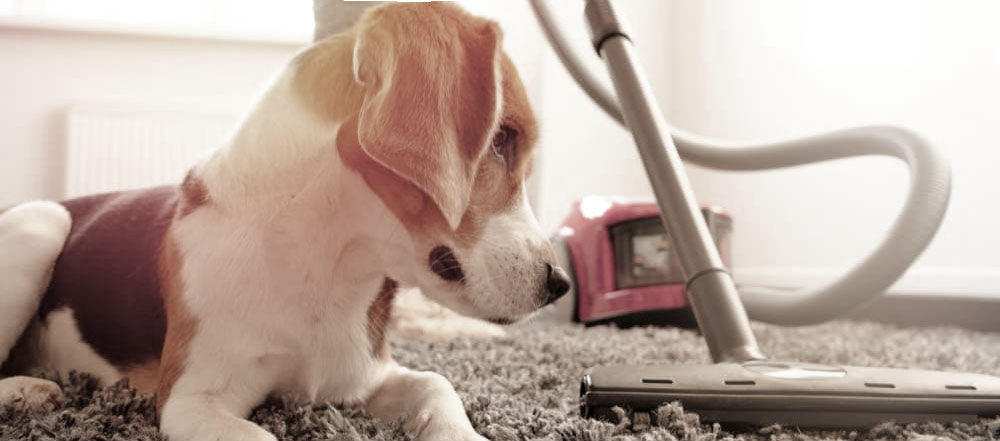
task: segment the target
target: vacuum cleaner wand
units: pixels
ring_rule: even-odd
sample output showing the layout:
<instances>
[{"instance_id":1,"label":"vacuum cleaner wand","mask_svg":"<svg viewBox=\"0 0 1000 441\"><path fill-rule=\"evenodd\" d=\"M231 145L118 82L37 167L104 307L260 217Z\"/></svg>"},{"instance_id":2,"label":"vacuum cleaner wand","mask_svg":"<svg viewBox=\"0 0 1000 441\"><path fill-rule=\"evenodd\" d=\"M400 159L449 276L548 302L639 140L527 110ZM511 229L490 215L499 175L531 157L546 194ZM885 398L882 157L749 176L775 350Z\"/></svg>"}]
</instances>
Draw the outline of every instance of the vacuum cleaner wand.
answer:
<instances>
[{"instance_id":1,"label":"vacuum cleaner wand","mask_svg":"<svg viewBox=\"0 0 1000 441\"><path fill-rule=\"evenodd\" d=\"M708 345L714 361L744 361L763 358L750 328L748 319L729 272L722 263L689 184L681 161L660 110L634 55L627 31L609 1L587 1L585 13L592 32L594 47L605 61L620 102L625 123L632 133L660 208L661 218L679 256L681 266L686 278L686 291L694 313Z\"/></svg>"},{"instance_id":2,"label":"vacuum cleaner wand","mask_svg":"<svg viewBox=\"0 0 1000 441\"><path fill-rule=\"evenodd\" d=\"M1000 378L984 375L896 369L830 366L767 361L757 346L746 312L728 270L722 264L689 185L675 144L632 49L629 35L610 0L587 0L585 11L594 46L607 66L620 106L615 106L604 93L594 97L614 117L618 111L634 138L660 208L661 219L680 257L690 304L716 364L696 366L601 366L586 371L581 384L581 411L585 416L610 417L616 405L655 420L655 408L666 402L681 401L687 409L698 413L704 421L760 425L779 424L815 427L864 427L889 419L899 422L938 421L974 421L980 416L1000 415ZM935 208L931 222L912 232L926 241L904 252L893 267L908 266L937 229L948 199L950 176L945 161L937 161L936 151L904 131L896 130L894 144L910 142L911 155L883 148L882 153L930 163L930 178L923 181L930 196L924 207L907 201L911 216L919 208ZM557 37L542 0L532 0L535 11L566 65L569 52ZM831 290L821 290L811 303L799 303L808 307L832 304ZM757 149L765 156L785 157L790 146ZM802 153L797 160L785 160L781 165L810 162ZM869 286L886 285L887 280L868 277ZM866 263L870 267L881 258L876 251ZM845 298L835 311L854 305ZM832 141L816 137L814 145ZM892 250L885 242L879 252ZM864 266L850 275L863 274ZM858 145L860 136L852 138Z\"/></svg>"}]
</instances>

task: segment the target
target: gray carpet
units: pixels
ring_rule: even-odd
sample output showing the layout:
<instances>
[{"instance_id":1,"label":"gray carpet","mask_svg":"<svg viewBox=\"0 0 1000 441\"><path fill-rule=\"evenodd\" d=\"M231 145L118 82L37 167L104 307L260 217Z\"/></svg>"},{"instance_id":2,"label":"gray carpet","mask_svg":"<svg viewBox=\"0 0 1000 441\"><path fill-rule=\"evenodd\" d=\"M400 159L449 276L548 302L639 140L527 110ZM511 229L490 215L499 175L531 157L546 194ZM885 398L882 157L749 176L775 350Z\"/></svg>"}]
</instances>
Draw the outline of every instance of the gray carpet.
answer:
<instances>
[{"instance_id":1,"label":"gray carpet","mask_svg":"<svg viewBox=\"0 0 1000 441\"><path fill-rule=\"evenodd\" d=\"M634 433L627 422L609 423L580 419L576 405L580 372L594 364L641 362L658 363L708 362L708 353L700 337L692 332L673 329L619 329L533 324L514 326L510 336L496 341L457 341L448 343L394 342L394 354L402 364L421 369L434 369L451 379L462 396L475 428L492 440L675 440L708 441L719 439L776 440L844 439L849 440L1000 440L1000 419L985 419L974 425L932 423L902 426L889 422L865 431L803 432L793 427L772 427L746 432L726 432L716 426L700 424L698 416L672 404L659 409L660 425ZM867 323L837 322L815 327L789 328L754 325L763 350L773 357L815 362L970 371L1000 375L1000 334L979 333L952 328L907 329ZM0 439L61 440L162 440L154 428L152 399L137 394L122 383L102 389L89 377L78 375L63 384L69 400L56 412L28 415L0 408ZM288 398L264 404L251 418L284 440L406 440L396 423L373 421L359 412L326 405L307 405Z\"/></svg>"}]
</instances>

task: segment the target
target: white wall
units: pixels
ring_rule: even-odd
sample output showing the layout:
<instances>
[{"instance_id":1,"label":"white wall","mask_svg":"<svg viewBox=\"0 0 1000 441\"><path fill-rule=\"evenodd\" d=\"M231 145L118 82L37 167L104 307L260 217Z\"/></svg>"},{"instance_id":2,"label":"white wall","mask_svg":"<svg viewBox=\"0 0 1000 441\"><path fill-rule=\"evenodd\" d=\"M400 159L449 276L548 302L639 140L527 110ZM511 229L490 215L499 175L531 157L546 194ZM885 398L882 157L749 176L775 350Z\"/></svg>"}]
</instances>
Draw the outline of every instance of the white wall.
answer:
<instances>
[{"instance_id":1,"label":"white wall","mask_svg":"<svg viewBox=\"0 0 1000 441\"><path fill-rule=\"evenodd\" d=\"M61 197L65 135L64 112L75 103L114 103L208 109L239 114L276 69L298 49L295 45L227 42L202 39L159 38L101 33L64 32L14 27L0 27L0 59L5 60L4 69L0 70L0 96L4 97L0 110L0 159L0 208L27 199Z\"/></svg>"},{"instance_id":2,"label":"white wall","mask_svg":"<svg viewBox=\"0 0 1000 441\"><path fill-rule=\"evenodd\" d=\"M895 290L968 294L1000 294L1000 185L995 167L1000 163L1000 138L994 133L1000 120L1000 3L988 0L948 2L899 0L863 1L723 0L711 2L674 2L669 119L678 127L704 135L734 140L762 140L862 124L883 123L903 125L923 134L951 158L954 175L952 206L938 237ZM735 174L690 170L700 198L726 206L736 214L734 251L738 279L759 283L807 283L823 280L864 254L883 233L899 208L906 188L905 168L887 159L869 158L767 173Z\"/></svg>"}]
</instances>

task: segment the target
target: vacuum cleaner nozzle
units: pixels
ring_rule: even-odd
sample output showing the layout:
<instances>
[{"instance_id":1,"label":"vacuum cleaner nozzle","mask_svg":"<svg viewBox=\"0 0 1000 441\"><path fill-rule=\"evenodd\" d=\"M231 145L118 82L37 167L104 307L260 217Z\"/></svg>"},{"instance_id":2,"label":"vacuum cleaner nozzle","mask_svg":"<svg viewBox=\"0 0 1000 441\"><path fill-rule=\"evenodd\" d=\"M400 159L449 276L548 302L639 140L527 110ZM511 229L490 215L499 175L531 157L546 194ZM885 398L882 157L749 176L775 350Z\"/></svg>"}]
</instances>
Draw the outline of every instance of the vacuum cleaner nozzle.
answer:
<instances>
[{"instance_id":1,"label":"vacuum cleaner nozzle","mask_svg":"<svg viewBox=\"0 0 1000 441\"><path fill-rule=\"evenodd\" d=\"M585 373L581 385L581 411L584 417L614 419L613 407L617 406L656 423L656 408L663 404L678 401L689 411L699 414L702 421L737 426L765 426L775 424L814 428L841 428L870 427L889 420L901 423L936 421L944 423L957 422L976 423L979 417L1000 416L1000 378L986 375L918 370L788 363L763 360L743 363L723 363L707 365L647 366L604 366L592 368Z\"/></svg>"}]
</instances>

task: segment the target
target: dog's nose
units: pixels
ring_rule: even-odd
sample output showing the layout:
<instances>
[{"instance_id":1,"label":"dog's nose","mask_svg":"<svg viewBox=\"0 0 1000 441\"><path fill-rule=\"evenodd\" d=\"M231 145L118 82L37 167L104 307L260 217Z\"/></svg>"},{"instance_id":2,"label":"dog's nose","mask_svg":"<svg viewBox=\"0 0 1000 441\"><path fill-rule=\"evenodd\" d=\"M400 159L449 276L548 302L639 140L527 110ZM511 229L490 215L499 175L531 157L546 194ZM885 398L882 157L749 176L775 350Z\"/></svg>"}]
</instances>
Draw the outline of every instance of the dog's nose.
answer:
<instances>
[{"instance_id":1,"label":"dog's nose","mask_svg":"<svg viewBox=\"0 0 1000 441\"><path fill-rule=\"evenodd\" d=\"M546 286L548 293L546 300L546 304L549 304L555 301L564 295L570 289L570 281L566 273L562 268L548 264L547 265L547 275Z\"/></svg>"}]
</instances>

